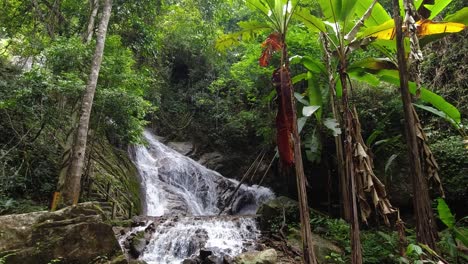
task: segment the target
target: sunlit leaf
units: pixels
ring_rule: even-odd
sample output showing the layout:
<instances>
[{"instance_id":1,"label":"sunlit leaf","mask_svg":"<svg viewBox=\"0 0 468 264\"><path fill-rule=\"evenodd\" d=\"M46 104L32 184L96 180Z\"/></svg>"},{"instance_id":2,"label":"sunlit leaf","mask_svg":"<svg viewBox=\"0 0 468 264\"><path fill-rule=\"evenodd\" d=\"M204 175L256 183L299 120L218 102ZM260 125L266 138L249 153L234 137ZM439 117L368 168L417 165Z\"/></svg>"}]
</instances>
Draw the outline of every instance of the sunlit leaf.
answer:
<instances>
[{"instance_id":1,"label":"sunlit leaf","mask_svg":"<svg viewBox=\"0 0 468 264\"><path fill-rule=\"evenodd\" d=\"M371 27L375 26L380 25L391 19L391 17L387 12L382 6L380 3L377 3L372 10L370 17L364 21L364 25L367 27ZM373 0L358 0L360 1L356 1L355 12L358 17L362 16L367 9L371 4Z\"/></svg>"},{"instance_id":2,"label":"sunlit leaf","mask_svg":"<svg viewBox=\"0 0 468 264\"><path fill-rule=\"evenodd\" d=\"M396 66L390 59L386 58L367 58L362 60L352 63L354 64L349 65L348 69L351 70L355 68L362 68L370 70L381 70L385 69L396 70L397 68Z\"/></svg>"},{"instance_id":3,"label":"sunlit leaf","mask_svg":"<svg viewBox=\"0 0 468 264\"><path fill-rule=\"evenodd\" d=\"M304 106L309 106L309 102L303 98L305 97L299 93L295 92L294 94L294 98L295 97L297 101L301 102Z\"/></svg>"},{"instance_id":4,"label":"sunlit leaf","mask_svg":"<svg viewBox=\"0 0 468 264\"><path fill-rule=\"evenodd\" d=\"M260 33L266 30L271 30L272 28L267 24L261 22L255 21L249 21L247 22L239 22L238 24L241 30L233 33L223 35L217 39L215 45L216 49L221 50L226 50L226 49L240 44L240 41L247 41L251 39Z\"/></svg>"},{"instance_id":5,"label":"sunlit leaf","mask_svg":"<svg viewBox=\"0 0 468 264\"><path fill-rule=\"evenodd\" d=\"M428 19L432 19L438 15L446 6L452 2L452 0L434 0L434 4L424 4L424 7L429 10L430 10L430 15L428 18Z\"/></svg>"},{"instance_id":6,"label":"sunlit leaf","mask_svg":"<svg viewBox=\"0 0 468 264\"><path fill-rule=\"evenodd\" d=\"M324 120L323 124L329 129L330 129L335 137L341 134L341 130L339 124L336 119L332 118L328 118Z\"/></svg>"},{"instance_id":7,"label":"sunlit leaf","mask_svg":"<svg viewBox=\"0 0 468 264\"><path fill-rule=\"evenodd\" d=\"M417 32L419 37L421 37L431 35L447 33L456 33L461 31L465 29L465 25L460 23L450 22L435 22L428 20L422 20L424 21L419 21L416 23L418 28Z\"/></svg>"},{"instance_id":8,"label":"sunlit leaf","mask_svg":"<svg viewBox=\"0 0 468 264\"><path fill-rule=\"evenodd\" d=\"M444 20L444 21L448 22L452 22L463 23L464 25L468 25L468 7L464 7L453 14L447 15Z\"/></svg>"},{"instance_id":9,"label":"sunlit leaf","mask_svg":"<svg viewBox=\"0 0 468 264\"><path fill-rule=\"evenodd\" d=\"M367 37L373 37L377 39L393 39L395 33L394 31L395 23L394 25L394 20L390 18L384 22L374 26L366 28L365 30L358 34L358 37L362 38Z\"/></svg>"},{"instance_id":10,"label":"sunlit leaf","mask_svg":"<svg viewBox=\"0 0 468 264\"><path fill-rule=\"evenodd\" d=\"M455 219L444 199L440 198L437 198L438 206L437 204L438 216L440 219L447 227L452 228L455 224Z\"/></svg>"},{"instance_id":11,"label":"sunlit leaf","mask_svg":"<svg viewBox=\"0 0 468 264\"><path fill-rule=\"evenodd\" d=\"M317 111L320 107L321 106L317 106L316 105L312 106L304 106L302 110L303 117L304 116L309 117Z\"/></svg>"},{"instance_id":12,"label":"sunlit leaf","mask_svg":"<svg viewBox=\"0 0 468 264\"><path fill-rule=\"evenodd\" d=\"M320 6L325 20L332 22L342 22L347 20L347 18L353 14L355 6L358 1L352 0L317 0Z\"/></svg>"}]
</instances>

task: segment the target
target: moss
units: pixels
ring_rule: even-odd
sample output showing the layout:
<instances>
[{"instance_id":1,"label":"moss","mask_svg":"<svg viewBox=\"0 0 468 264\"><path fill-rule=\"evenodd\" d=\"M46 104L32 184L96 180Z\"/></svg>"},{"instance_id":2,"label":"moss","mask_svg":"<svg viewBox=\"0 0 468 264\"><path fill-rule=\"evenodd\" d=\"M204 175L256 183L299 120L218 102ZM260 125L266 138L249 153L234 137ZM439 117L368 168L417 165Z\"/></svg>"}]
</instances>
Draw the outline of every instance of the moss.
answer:
<instances>
[{"instance_id":1,"label":"moss","mask_svg":"<svg viewBox=\"0 0 468 264\"><path fill-rule=\"evenodd\" d=\"M137 170L125 151L114 147L105 139L99 138L93 145L92 159L93 165L92 185L91 189L97 189L102 190L100 199L106 199L104 194L109 184L111 187L111 197L110 201L116 203L118 208L124 208L128 210L130 202L132 207L132 215L139 214L141 210L140 189ZM85 199L93 199L93 197L85 197Z\"/></svg>"}]
</instances>

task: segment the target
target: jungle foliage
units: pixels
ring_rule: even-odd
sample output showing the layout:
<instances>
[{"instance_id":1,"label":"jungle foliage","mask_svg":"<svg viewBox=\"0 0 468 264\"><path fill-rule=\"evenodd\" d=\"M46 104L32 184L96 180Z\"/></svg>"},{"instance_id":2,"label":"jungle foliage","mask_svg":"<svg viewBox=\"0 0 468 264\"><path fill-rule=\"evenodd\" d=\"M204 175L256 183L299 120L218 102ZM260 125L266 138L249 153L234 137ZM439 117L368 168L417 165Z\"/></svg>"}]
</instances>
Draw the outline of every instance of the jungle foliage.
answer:
<instances>
[{"instance_id":1,"label":"jungle foliage","mask_svg":"<svg viewBox=\"0 0 468 264\"><path fill-rule=\"evenodd\" d=\"M110 142L116 153L124 153L130 144L143 143L140 136L145 127L152 127L161 135L173 140L192 140L204 150L220 150L225 154L236 158L234 163L240 168L248 167L258 149L266 149L272 158L277 141L275 122L278 96L272 82L272 73L281 62L281 54L271 52L270 66L262 67L258 64L264 47L260 45L272 32L269 19L241 0L153 0L131 1L115 0L90 123L90 142ZM343 108L335 110L332 101L340 103L345 92L350 107L348 113L359 119L361 140L354 141L363 146L369 158L375 183L383 182L387 193L368 207L380 206L388 200L401 209L401 217L411 223L411 194L401 101L398 90L399 81L394 44L389 38L393 34L392 1L379 1L362 27L352 34L354 22L358 21L373 1L363 1L349 9L340 3L352 1L324 1L298 0L296 12L289 22L287 33L288 54L306 174L309 185L306 191L319 199L309 204L336 216L341 216L339 167L340 157L336 139L344 136L348 127L343 122ZM0 6L0 214L46 208L56 187L68 138L74 127L89 72L95 41L82 41L91 10L88 0L32 1L6 0ZM468 9L462 0L447 1L436 0L437 5L427 4L426 20L415 21L428 31L419 31L423 59L420 65L420 83L412 76L409 89L416 97L415 104L427 141L438 164L440 178L445 190L446 199L461 230L466 223L459 220L468 213L466 206L467 166L466 137L468 40L466 28L458 34L429 30L437 21L466 24ZM392 232L374 233L378 221L374 212L363 210L360 221L368 219L368 226L362 225L364 263L397 262L397 234ZM326 235L346 249L344 259L349 261L349 225L338 220L320 219L312 217L312 223L328 230ZM444 257L454 261L463 259L453 250L460 241L438 221ZM275 161L271 171L276 178L267 182L281 194L294 197L296 193L283 187L288 180L278 170L281 166ZM419 250L412 246L407 261L418 261ZM434 210L438 186L429 187ZM413 229L407 229L409 243L417 246ZM338 17L334 18L328 2L338 9ZM99 181L106 185L108 176L103 172ZM328 40L329 50L322 44ZM385 250L375 246L385 244Z\"/></svg>"}]
</instances>

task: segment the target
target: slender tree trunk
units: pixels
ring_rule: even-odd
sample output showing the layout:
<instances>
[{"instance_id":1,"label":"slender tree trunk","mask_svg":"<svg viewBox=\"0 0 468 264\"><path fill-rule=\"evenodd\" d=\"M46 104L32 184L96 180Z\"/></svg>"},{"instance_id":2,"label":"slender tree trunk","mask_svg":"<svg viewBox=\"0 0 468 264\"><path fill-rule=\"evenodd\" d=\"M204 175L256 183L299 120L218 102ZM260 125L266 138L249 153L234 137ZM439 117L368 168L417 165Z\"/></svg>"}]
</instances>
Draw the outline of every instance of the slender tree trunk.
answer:
<instances>
[{"instance_id":1,"label":"slender tree trunk","mask_svg":"<svg viewBox=\"0 0 468 264\"><path fill-rule=\"evenodd\" d=\"M342 93L343 121L345 126L344 131L345 144L344 145L345 166L346 180L346 185L348 189L347 196L348 194L348 202L346 210L350 213L351 233L351 264L362 264L362 248L360 238L360 231L357 206L356 192L355 172L353 158L353 115L349 107L348 96L348 86L347 88L348 79L345 71L346 69L346 61L341 61L340 80L342 85L343 95Z\"/></svg>"},{"instance_id":2,"label":"slender tree trunk","mask_svg":"<svg viewBox=\"0 0 468 264\"><path fill-rule=\"evenodd\" d=\"M88 43L91 41L93 35L95 23L95 19L97 15L99 7L99 0L89 0L91 13L89 18L86 30L83 34L82 38L83 42Z\"/></svg>"},{"instance_id":3,"label":"slender tree trunk","mask_svg":"<svg viewBox=\"0 0 468 264\"><path fill-rule=\"evenodd\" d=\"M289 77L289 82L288 89L291 89L290 95L291 95L292 112L293 116L292 121L292 131L294 154L295 169L297 186L299 206L301 227L301 233L303 248L303 260L305 264L317 264L317 263L312 240L312 233L310 225L310 214L309 210L306 186L306 180L303 167L301 148L301 143L297 125L297 117L293 86ZM287 48L284 34L283 37L283 48L281 60L281 67L285 66L288 71L289 76L289 70Z\"/></svg>"},{"instance_id":4,"label":"slender tree trunk","mask_svg":"<svg viewBox=\"0 0 468 264\"><path fill-rule=\"evenodd\" d=\"M396 33L397 54L400 80L400 90L404 108L406 137L410 164L410 172L412 176L413 194L413 200L416 222L416 233L417 241L427 245L435 250L438 236L435 226L434 216L432 211L427 182L423 174L422 162L420 158L420 151L418 145L416 129L417 125L411 97L408 86L409 76L403 41L402 23L402 19L400 15L399 0L393 0L394 14Z\"/></svg>"},{"instance_id":5,"label":"slender tree trunk","mask_svg":"<svg viewBox=\"0 0 468 264\"><path fill-rule=\"evenodd\" d=\"M349 222L351 221L351 207L349 199L348 188L347 184L346 177L343 147L343 141L341 135L334 136L336 150L339 179L340 193L342 204L342 214L344 219ZM331 52L328 40L325 36L321 35L322 42L325 52L324 58L327 69L329 85L330 103L331 103L333 116L341 126L343 124L338 106L335 101L335 82L332 69L331 62Z\"/></svg>"},{"instance_id":6,"label":"slender tree trunk","mask_svg":"<svg viewBox=\"0 0 468 264\"><path fill-rule=\"evenodd\" d=\"M71 161L69 174L67 176L61 190L64 204L76 204L78 201L80 190L80 183L83 170L87 139L88 130L93 101L104 50L104 46L109 19L111 14L112 4L112 0L105 0L104 5L103 12L98 31L95 53L92 62L91 71L85 93L82 102L81 113L74 145L74 149Z\"/></svg>"}]
</instances>

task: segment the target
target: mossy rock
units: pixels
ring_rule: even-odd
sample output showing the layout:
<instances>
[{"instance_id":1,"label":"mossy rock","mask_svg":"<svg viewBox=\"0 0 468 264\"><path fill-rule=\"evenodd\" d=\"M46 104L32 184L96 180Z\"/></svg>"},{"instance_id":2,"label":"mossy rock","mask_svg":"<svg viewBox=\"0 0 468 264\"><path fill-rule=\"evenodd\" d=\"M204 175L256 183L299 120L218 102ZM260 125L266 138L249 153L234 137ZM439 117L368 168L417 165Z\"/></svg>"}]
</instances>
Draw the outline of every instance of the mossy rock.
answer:
<instances>
[{"instance_id":1,"label":"mossy rock","mask_svg":"<svg viewBox=\"0 0 468 264\"><path fill-rule=\"evenodd\" d=\"M326 258L333 253L340 255L343 254L343 250L337 246L332 242L315 234L312 234L312 242L314 246L314 250L318 263L334 263ZM288 231L288 237L287 235L288 243L292 246L298 248L302 248L302 243L301 239L300 230L291 227Z\"/></svg>"},{"instance_id":2,"label":"mossy rock","mask_svg":"<svg viewBox=\"0 0 468 264\"><path fill-rule=\"evenodd\" d=\"M283 213L285 217L286 223L295 223L299 222L299 215L298 202L294 200L284 196L280 196L280 197L270 200L265 203L261 205L257 211L257 214L262 215L259 219L260 229L265 230L270 229L279 224L283 221Z\"/></svg>"}]
</instances>

